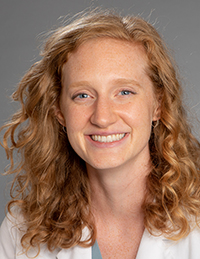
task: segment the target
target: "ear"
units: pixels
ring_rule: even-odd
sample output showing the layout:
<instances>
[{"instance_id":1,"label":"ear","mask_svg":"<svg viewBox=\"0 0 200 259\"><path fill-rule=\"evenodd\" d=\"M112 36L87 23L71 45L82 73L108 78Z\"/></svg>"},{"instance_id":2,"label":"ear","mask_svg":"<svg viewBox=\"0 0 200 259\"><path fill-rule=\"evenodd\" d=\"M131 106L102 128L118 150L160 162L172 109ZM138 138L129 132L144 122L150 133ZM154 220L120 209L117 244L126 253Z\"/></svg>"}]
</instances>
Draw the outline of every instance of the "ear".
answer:
<instances>
[{"instance_id":1,"label":"ear","mask_svg":"<svg viewBox=\"0 0 200 259\"><path fill-rule=\"evenodd\" d=\"M66 126L64 117L60 109L61 108L56 108L55 113L55 115L58 121L61 125L65 127Z\"/></svg>"},{"instance_id":2,"label":"ear","mask_svg":"<svg viewBox=\"0 0 200 259\"><path fill-rule=\"evenodd\" d=\"M161 99L159 100L157 100L155 105L155 109L154 109L152 121L156 121L160 119L161 117Z\"/></svg>"}]
</instances>

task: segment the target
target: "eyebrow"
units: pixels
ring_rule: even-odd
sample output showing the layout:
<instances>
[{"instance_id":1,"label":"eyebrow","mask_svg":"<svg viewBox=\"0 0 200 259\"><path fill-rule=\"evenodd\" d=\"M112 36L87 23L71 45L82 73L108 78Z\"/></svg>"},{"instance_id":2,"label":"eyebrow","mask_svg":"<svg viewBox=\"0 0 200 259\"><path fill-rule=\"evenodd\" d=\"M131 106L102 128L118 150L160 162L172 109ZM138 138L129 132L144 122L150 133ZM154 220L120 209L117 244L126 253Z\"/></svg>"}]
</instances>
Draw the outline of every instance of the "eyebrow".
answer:
<instances>
[{"instance_id":1,"label":"eyebrow","mask_svg":"<svg viewBox=\"0 0 200 259\"><path fill-rule=\"evenodd\" d=\"M79 81L77 82L72 83L67 87L73 87L71 88L83 86L90 85L88 81Z\"/></svg>"},{"instance_id":2,"label":"eyebrow","mask_svg":"<svg viewBox=\"0 0 200 259\"><path fill-rule=\"evenodd\" d=\"M137 81L133 79L119 78L120 79L116 79L111 82L114 84L120 85L123 84L127 84L125 85L129 84L134 85L140 87L141 87L141 84Z\"/></svg>"},{"instance_id":3,"label":"eyebrow","mask_svg":"<svg viewBox=\"0 0 200 259\"><path fill-rule=\"evenodd\" d=\"M141 87L141 84L137 81L133 79L119 78L117 79L111 80L111 83L114 85L124 85L122 84L129 85L127 84L131 85L134 85L140 87ZM72 88L76 87L85 86L87 85L88 86L92 85L87 81L78 81L80 82L75 82L69 85L68 87Z\"/></svg>"}]
</instances>

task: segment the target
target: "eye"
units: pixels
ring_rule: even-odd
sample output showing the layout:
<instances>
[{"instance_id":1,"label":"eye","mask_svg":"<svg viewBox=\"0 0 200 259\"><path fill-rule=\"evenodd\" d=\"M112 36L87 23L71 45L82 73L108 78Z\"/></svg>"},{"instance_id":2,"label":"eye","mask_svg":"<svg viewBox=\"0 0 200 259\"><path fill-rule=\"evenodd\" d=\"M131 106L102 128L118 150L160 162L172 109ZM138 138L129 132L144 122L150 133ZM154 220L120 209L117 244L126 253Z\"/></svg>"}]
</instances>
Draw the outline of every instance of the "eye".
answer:
<instances>
[{"instance_id":1,"label":"eye","mask_svg":"<svg viewBox=\"0 0 200 259\"><path fill-rule=\"evenodd\" d=\"M135 94L135 92L128 90L122 90L122 92L121 90L119 94L122 95L128 95Z\"/></svg>"},{"instance_id":2,"label":"eye","mask_svg":"<svg viewBox=\"0 0 200 259\"><path fill-rule=\"evenodd\" d=\"M79 93L81 94L77 94L77 95L72 98L74 99L85 99L89 97L89 95L85 93Z\"/></svg>"}]
</instances>

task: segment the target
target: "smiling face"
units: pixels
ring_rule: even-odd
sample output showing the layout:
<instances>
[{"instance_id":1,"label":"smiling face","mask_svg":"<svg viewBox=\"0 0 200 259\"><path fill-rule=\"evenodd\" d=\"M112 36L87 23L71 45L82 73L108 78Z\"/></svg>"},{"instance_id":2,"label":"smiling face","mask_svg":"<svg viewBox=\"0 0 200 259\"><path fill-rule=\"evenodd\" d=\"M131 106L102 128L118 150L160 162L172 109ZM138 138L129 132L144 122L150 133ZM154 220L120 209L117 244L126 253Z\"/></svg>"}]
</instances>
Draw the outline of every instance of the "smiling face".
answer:
<instances>
[{"instance_id":1,"label":"smiling face","mask_svg":"<svg viewBox=\"0 0 200 259\"><path fill-rule=\"evenodd\" d=\"M68 61L64 64L62 72L62 90L60 100L60 108L57 112L57 117L59 122L66 127L69 141L77 154L90 166L97 169L106 169L120 167L132 168L147 163L150 159L148 142L150 137L152 121L159 119L159 106L154 94L152 83L146 73L147 60L143 47L137 44L124 41L106 38L93 39L84 43L74 52L69 54Z\"/></svg>"}]
</instances>

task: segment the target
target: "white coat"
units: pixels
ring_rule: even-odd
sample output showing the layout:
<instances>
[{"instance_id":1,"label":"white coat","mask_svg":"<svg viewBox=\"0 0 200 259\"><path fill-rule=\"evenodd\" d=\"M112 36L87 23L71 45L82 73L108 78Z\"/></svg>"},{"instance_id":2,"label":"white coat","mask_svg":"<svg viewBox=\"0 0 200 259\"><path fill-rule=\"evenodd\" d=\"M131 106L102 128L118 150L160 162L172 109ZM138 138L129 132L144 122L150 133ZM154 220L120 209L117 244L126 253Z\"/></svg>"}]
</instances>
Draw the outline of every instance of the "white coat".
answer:
<instances>
[{"instance_id":1,"label":"white coat","mask_svg":"<svg viewBox=\"0 0 200 259\"><path fill-rule=\"evenodd\" d=\"M136 259L200 259L200 230L196 228L185 238L177 242L170 241L162 237L155 237L151 235L145 230L142 238ZM20 238L20 233L19 231L8 218L5 218L2 224L0 231L0 259L29 259L26 255L21 253ZM51 253L46 247L47 246L42 246L39 254L35 259L92 259L91 247L87 248L83 248L79 246L74 247L69 249L57 249ZM36 251L32 250L28 255L33 257L36 255Z\"/></svg>"}]
</instances>

